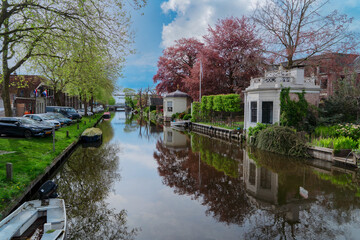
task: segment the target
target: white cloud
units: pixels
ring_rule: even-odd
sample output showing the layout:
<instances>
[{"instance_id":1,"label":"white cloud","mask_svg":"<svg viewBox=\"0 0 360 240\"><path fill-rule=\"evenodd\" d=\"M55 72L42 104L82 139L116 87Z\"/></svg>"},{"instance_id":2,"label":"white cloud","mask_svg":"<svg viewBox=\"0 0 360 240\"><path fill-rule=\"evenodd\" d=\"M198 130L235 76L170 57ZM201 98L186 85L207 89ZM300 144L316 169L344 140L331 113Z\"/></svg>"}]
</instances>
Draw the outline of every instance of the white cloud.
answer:
<instances>
[{"instance_id":1,"label":"white cloud","mask_svg":"<svg viewBox=\"0 0 360 240\"><path fill-rule=\"evenodd\" d=\"M185 37L194 37L202 41L202 36L206 34L209 25L214 26L218 19L232 16L241 17L244 15L248 15L255 7L258 0L198 0L194 1L186 0L167 0L160 5L165 14L171 11L176 13L175 19L167 25L163 25L162 38L162 47L166 48L174 44L175 40Z\"/></svg>"},{"instance_id":2,"label":"white cloud","mask_svg":"<svg viewBox=\"0 0 360 240\"><path fill-rule=\"evenodd\" d=\"M139 53L135 55L128 57L126 65L131 66L144 66L156 68L157 61L158 55L157 57L157 53L153 52L147 52L145 53Z\"/></svg>"}]
</instances>

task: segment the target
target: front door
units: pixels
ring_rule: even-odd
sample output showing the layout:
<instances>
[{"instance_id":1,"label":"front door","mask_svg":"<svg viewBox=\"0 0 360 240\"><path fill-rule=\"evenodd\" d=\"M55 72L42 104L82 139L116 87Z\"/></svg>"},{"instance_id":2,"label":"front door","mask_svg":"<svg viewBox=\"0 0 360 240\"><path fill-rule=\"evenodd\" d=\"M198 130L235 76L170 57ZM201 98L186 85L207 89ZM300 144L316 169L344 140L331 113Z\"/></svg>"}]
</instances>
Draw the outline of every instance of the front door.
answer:
<instances>
[{"instance_id":1,"label":"front door","mask_svg":"<svg viewBox=\"0 0 360 240\"><path fill-rule=\"evenodd\" d=\"M262 102L262 123L271 124L273 123L273 102Z\"/></svg>"}]
</instances>

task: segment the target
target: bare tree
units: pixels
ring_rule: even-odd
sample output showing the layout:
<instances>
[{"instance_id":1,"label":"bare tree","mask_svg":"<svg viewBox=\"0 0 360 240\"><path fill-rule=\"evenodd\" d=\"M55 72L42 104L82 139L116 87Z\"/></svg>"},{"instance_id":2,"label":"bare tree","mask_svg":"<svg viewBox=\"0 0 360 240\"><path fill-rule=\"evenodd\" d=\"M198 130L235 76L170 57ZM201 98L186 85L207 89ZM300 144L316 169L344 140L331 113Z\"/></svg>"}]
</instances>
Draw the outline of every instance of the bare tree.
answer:
<instances>
[{"instance_id":1,"label":"bare tree","mask_svg":"<svg viewBox=\"0 0 360 240\"><path fill-rule=\"evenodd\" d=\"M349 31L349 27L352 22L352 18L348 18L346 14L339 14L336 10L327 15L322 15L324 8L329 2L329 0L267 0L264 4L258 6L253 15L253 20L261 26L266 34L267 46L266 51L271 55L270 59L273 61L278 60L282 61L287 59L287 67L290 68L295 65L300 65L310 57L321 52L340 52L344 53L354 51L356 45L355 38L355 34ZM294 58L301 58L301 60L294 62Z\"/></svg>"}]
</instances>

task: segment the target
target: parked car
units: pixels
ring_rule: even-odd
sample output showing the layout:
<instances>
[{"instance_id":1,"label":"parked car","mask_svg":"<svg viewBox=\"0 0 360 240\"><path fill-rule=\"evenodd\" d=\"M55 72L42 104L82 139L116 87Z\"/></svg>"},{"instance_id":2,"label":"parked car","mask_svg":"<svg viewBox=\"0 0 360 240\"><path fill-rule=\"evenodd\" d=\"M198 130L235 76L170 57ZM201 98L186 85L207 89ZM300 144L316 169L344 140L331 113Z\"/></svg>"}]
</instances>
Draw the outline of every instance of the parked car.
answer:
<instances>
[{"instance_id":1,"label":"parked car","mask_svg":"<svg viewBox=\"0 0 360 240\"><path fill-rule=\"evenodd\" d=\"M51 112L60 113L64 115L64 116L73 120L81 120L82 117L81 116L75 109L71 107L57 106L48 106L46 107L46 111L47 113Z\"/></svg>"},{"instance_id":2,"label":"parked car","mask_svg":"<svg viewBox=\"0 0 360 240\"><path fill-rule=\"evenodd\" d=\"M52 132L52 128L39 123L29 118L17 117L1 117L0 120L0 135L3 134L7 135L22 136L26 138L29 138L33 136L41 136L50 135Z\"/></svg>"},{"instance_id":3,"label":"parked car","mask_svg":"<svg viewBox=\"0 0 360 240\"><path fill-rule=\"evenodd\" d=\"M41 122L45 124L48 124L48 126L53 127L55 127L56 130L60 128L61 126L60 122L56 120L51 119L48 115L44 114L28 114L23 116L23 117L30 118L36 121Z\"/></svg>"},{"instance_id":4,"label":"parked car","mask_svg":"<svg viewBox=\"0 0 360 240\"><path fill-rule=\"evenodd\" d=\"M78 112L81 116L85 116L85 109L79 109ZM93 115L93 111L92 113L88 108L87 114L89 115L87 116L92 116Z\"/></svg>"},{"instance_id":5,"label":"parked car","mask_svg":"<svg viewBox=\"0 0 360 240\"><path fill-rule=\"evenodd\" d=\"M72 120L68 118L67 118L63 115L60 113L46 113L46 114L50 119L59 121L62 126L66 125L70 125L72 122Z\"/></svg>"}]
</instances>

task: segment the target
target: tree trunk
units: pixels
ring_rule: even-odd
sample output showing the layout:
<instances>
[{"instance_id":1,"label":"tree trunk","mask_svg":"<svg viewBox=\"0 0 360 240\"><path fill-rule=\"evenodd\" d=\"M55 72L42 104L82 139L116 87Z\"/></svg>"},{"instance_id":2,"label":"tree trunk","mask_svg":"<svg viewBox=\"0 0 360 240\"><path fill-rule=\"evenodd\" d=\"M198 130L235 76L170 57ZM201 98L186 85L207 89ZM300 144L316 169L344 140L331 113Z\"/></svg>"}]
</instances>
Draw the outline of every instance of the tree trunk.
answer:
<instances>
[{"instance_id":1,"label":"tree trunk","mask_svg":"<svg viewBox=\"0 0 360 240\"><path fill-rule=\"evenodd\" d=\"M10 81L10 74L11 74L10 70L8 66L8 56L9 40L9 36L10 35L6 34L3 36L3 40L2 67L3 78L2 85L2 92L1 94L3 101L5 112L5 116L10 117L12 116L12 111L10 97L9 89ZM8 2L7 1L3 1L2 8L2 16L7 10L8 6ZM4 29L5 33L9 31L8 26L9 28L8 20L4 20Z\"/></svg>"},{"instance_id":2,"label":"tree trunk","mask_svg":"<svg viewBox=\"0 0 360 240\"><path fill-rule=\"evenodd\" d=\"M359 124L360 116L360 97L357 97L357 121Z\"/></svg>"},{"instance_id":3,"label":"tree trunk","mask_svg":"<svg viewBox=\"0 0 360 240\"><path fill-rule=\"evenodd\" d=\"M2 89L1 98L2 96L5 112L5 116L10 117L12 116L12 111L10 97L9 89L10 75L6 66L3 65L3 76Z\"/></svg>"},{"instance_id":4,"label":"tree trunk","mask_svg":"<svg viewBox=\"0 0 360 240\"><path fill-rule=\"evenodd\" d=\"M61 92L59 91L55 88L54 89L54 102L56 106L62 106L61 100L60 97Z\"/></svg>"},{"instance_id":5,"label":"tree trunk","mask_svg":"<svg viewBox=\"0 0 360 240\"><path fill-rule=\"evenodd\" d=\"M83 100L84 98L84 115L87 116L88 114L87 115L88 110L87 112L88 103L86 99L86 95L85 93Z\"/></svg>"},{"instance_id":6,"label":"tree trunk","mask_svg":"<svg viewBox=\"0 0 360 240\"><path fill-rule=\"evenodd\" d=\"M91 97L90 104L91 108L91 112L93 112L93 103L94 99L92 95Z\"/></svg>"}]
</instances>

